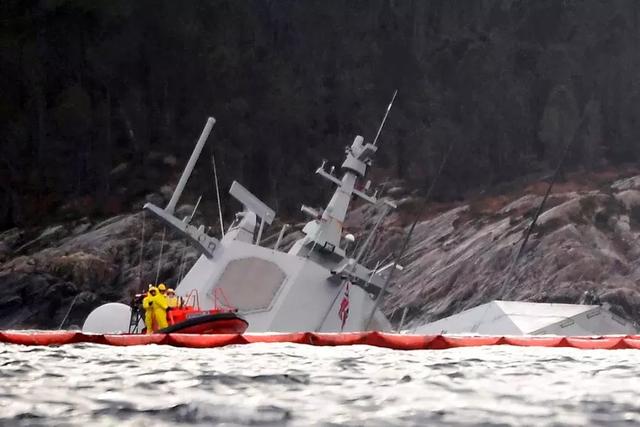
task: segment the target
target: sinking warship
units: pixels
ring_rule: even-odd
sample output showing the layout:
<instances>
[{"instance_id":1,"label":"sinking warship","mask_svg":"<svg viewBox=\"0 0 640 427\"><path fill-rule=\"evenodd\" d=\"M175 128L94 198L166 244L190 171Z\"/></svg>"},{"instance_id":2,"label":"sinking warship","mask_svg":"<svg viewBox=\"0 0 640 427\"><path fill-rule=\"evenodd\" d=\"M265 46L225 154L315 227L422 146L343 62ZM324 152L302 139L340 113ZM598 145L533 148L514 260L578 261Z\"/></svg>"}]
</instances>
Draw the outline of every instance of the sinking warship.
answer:
<instances>
[{"instance_id":1,"label":"sinking warship","mask_svg":"<svg viewBox=\"0 0 640 427\"><path fill-rule=\"evenodd\" d=\"M148 202L143 208L175 232L182 236L202 254L176 287L176 294L185 298L197 293L201 310L214 309L221 296L249 324L247 332L284 332L307 331L330 332L374 330L391 330L390 322L377 307L391 269L396 269L396 262L380 268L370 268L360 263L381 220L376 225L363 243L355 247L353 236L345 233L343 226L351 201L358 198L366 203L382 205L384 214L395 208L395 204L372 191L370 181L362 182L378 148L377 141L392 104L392 99L373 143L365 142L362 136L357 136L346 150L339 176L332 167L327 170L326 161L314 172L336 189L323 211L303 205L300 210L310 218L302 230L303 236L286 252L279 248L288 225L283 226L274 247L261 246L263 231L275 220L275 212L235 180L228 193L244 206L220 240L208 234L204 225L191 225L191 218L181 219L175 216L176 207L215 121L209 118L167 206L162 208ZM127 304L109 303L96 308L87 318L83 327L84 332L102 333L123 332L131 329L131 309Z\"/></svg>"}]
</instances>

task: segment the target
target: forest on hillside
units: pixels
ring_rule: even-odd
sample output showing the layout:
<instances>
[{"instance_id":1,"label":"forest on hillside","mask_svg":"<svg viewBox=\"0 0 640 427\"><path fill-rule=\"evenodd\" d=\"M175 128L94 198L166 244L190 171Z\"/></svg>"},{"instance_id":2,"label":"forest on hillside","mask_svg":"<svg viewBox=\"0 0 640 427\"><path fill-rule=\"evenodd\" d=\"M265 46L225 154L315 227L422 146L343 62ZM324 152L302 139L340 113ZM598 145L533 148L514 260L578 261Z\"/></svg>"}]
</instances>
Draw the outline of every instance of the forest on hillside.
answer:
<instances>
[{"instance_id":1,"label":"forest on hillside","mask_svg":"<svg viewBox=\"0 0 640 427\"><path fill-rule=\"evenodd\" d=\"M4 0L0 5L0 229L64 215L106 215L132 210L132 203L175 179L209 115L218 120L207 148L208 158L214 149L223 187L236 178L284 214L295 212L301 199L312 204L320 200L313 172L323 157L335 162L357 133L372 139L393 91L398 88L398 98L382 136L376 175L404 179L413 189L427 189L448 146L454 147L436 197L454 199L471 189L487 188L532 173L543 173L554 167L565 144L574 139L568 162L570 168L595 169L639 160L640 152L640 49L640 2L633 0L481 0L349 0L277 0L137 1L119 0ZM211 188L211 164L203 162L192 186Z\"/></svg>"}]
</instances>

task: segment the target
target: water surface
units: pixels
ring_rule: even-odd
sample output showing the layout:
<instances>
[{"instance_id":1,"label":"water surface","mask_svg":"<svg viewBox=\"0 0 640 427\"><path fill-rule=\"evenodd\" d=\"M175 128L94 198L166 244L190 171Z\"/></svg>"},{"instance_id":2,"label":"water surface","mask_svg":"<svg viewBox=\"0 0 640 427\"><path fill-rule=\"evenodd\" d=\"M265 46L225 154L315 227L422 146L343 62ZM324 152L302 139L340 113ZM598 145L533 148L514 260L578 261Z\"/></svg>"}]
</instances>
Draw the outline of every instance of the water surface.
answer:
<instances>
[{"instance_id":1,"label":"water surface","mask_svg":"<svg viewBox=\"0 0 640 427\"><path fill-rule=\"evenodd\" d=\"M164 346L111 347L91 344L81 344L56 347L30 347L0 344L0 425L90 425L147 426L186 424L197 425L474 425L626 425L640 423L640 350L581 350L566 348L526 348L503 346L442 350L400 351L364 346L338 347L319 347L291 344L255 344L212 349L186 349Z\"/></svg>"}]
</instances>

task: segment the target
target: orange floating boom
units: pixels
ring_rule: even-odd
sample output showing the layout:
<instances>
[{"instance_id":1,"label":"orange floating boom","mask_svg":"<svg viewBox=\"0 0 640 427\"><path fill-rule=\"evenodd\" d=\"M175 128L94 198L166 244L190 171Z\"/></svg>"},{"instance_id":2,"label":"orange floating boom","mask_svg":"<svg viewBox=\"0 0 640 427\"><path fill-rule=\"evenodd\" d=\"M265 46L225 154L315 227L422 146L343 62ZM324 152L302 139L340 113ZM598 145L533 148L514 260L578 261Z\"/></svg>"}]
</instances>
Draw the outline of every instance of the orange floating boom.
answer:
<instances>
[{"instance_id":1,"label":"orange floating boom","mask_svg":"<svg viewBox=\"0 0 640 427\"><path fill-rule=\"evenodd\" d=\"M0 342L5 343L32 346L55 346L79 343L90 343L117 346L127 346L153 344L192 348L214 348L235 345L257 343L290 343L323 346L367 345L400 350L437 350L464 347L471 347L505 345L531 347L565 347L581 349L640 349L640 336L635 335L623 336L577 337L533 336L460 336L434 335L411 335L376 332L346 333L314 333L310 332L259 334L213 334L207 335L185 334L163 334L141 335L114 334L110 335L88 334L70 331L33 332L1 331Z\"/></svg>"}]
</instances>

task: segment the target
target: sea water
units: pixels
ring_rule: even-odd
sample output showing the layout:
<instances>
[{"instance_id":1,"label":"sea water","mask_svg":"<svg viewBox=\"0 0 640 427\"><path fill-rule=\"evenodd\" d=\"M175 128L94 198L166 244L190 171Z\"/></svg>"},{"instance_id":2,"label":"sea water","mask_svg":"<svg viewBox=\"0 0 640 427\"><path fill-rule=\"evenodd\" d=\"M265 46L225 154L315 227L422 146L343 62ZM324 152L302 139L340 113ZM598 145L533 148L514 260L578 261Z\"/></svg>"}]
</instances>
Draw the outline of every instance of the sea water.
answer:
<instances>
[{"instance_id":1,"label":"sea water","mask_svg":"<svg viewBox=\"0 0 640 427\"><path fill-rule=\"evenodd\" d=\"M161 346L112 347L92 344L81 344L56 347L29 347L0 343L0 425L83 425L151 426L184 424L197 425L615 425L640 424L640 350L582 350L566 348L528 348L501 346L438 350L401 351L365 346L324 347L290 344L255 344L209 349L189 349Z\"/></svg>"}]
</instances>

